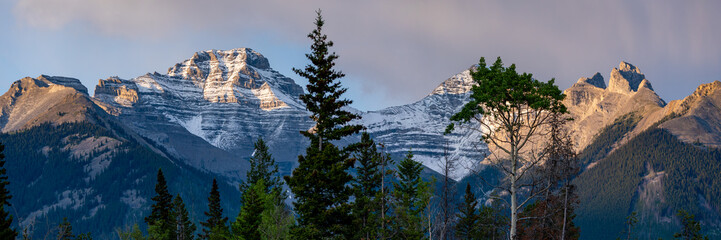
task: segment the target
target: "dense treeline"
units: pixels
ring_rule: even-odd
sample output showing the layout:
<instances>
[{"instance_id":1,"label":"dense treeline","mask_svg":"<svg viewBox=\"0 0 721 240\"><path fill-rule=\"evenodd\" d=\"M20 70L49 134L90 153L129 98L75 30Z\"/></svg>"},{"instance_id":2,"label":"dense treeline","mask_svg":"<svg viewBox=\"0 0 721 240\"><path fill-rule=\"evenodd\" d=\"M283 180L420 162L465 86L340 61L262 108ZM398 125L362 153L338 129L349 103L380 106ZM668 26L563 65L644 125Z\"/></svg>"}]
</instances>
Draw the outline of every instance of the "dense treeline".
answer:
<instances>
[{"instance_id":1,"label":"dense treeline","mask_svg":"<svg viewBox=\"0 0 721 240\"><path fill-rule=\"evenodd\" d=\"M717 209L721 209L721 178L717 177L721 169L721 150L711 149L696 145L683 143L670 133L663 129L650 129L640 134L626 144L614 151L596 165L583 173L574 181L579 187L580 200L585 203L577 210L579 215L578 222L586 236L602 239L614 238L625 229L625 218L636 209L654 207L656 215L639 215L638 225L643 227L645 233L670 237L675 230L676 224L671 222L665 225L646 225L664 218L673 219L673 213L677 210L684 209L702 219L711 219L719 214ZM648 178L658 176L663 185L662 196L651 201L653 206L645 206L644 199L639 200L639 186L643 185ZM703 208L708 205L709 209Z\"/></svg>"},{"instance_id":2,"label":"dense treeline","mask_svg":"<svg viewBox=\"0 0 721 240\"><path fill-rule=\"evenodd\" d=\"M57 232L57 225L66 217L73 226L73 230L78 233L94 232L96 238L115 238L115 227L132 227L134 222L140 222L149 210L145 207L145 196L151 196L153 192L153 182L158 169L162 168L168 178L169 189L184 189L180 194L186 202L203 202L199 199L208 192L207 186L212 180L212 176L185 165L179 161L171 162L165 157L133 141L122 139L130 139L121 132L109 130L87 122L76 122L57 125L43 124L18 132L0 134L0 141L4 144L7 162L5 166L10 183L7 187L13 195L9 212L15 216L13 224L21 234L25 233L31 237L41 237L46 235L48 231ZM97 139L108 137L108 141L119 140L119 145L111 149L91 151L84 157L74 156L66 146L73 146L90 137ZM91 160L104 154L110 155L105 169L92 176ZM188 205L189 216L195 219L204 212L204 206ZM239 194L228 184L220 184L223 194L230 198L237 198ZM237 213L238 205L224 202L225 209L233 213ZM199 179L200 181L186 182L185 178ZM39 210L46 210L43 212L32 213Z\"/></svg>"},{"instance_id":3,"label":"dense treeline","mask_svg":"<svg viewBox=\"0 0 721 240\"><path fill-rule=\"evenodd\" d=\"M584 150L580 152L579 157L583 166L587 165L604 158L613 148L618 141L627 133L634 129L640 119L635 113L630 113L620 117L609 125L602 128L594 138L592 143L587 146Z\"/></svg>"}]
</instances>

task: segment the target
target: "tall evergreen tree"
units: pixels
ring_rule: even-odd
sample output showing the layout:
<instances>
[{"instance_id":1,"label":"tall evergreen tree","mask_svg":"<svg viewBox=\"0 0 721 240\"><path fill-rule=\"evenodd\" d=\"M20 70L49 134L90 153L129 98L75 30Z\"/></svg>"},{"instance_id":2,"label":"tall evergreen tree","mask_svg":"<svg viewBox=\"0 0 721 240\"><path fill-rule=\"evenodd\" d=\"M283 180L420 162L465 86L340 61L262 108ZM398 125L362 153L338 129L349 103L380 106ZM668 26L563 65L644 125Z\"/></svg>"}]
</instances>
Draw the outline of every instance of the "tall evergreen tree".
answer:
<instances>
[{"instance_id":1,"label":"tall evergreen tree","mask_svg":"<svg viewBox=\"0 0 721 240\"><path fill-rule=\"evenodd\" d=\"M367 132L363 132L361 136L361 142L358 144L355 157L357 165L356 168L356 178L353 184L355 199L353 210L355 225L359 231L355 231L354 239L371 239L375 237L377 232L381 227L380 211L382 203L378 197L383 180L382 169L382 156L377 150L376 145Z\"/></svg>"},{"instance_id":2,"label":"tall evergreen tree","mask_svg":"<svg viewBox=\"0 0 721 240\"><path fill-rule=\"evenodd\" d=\"M477 209L477 201L475 196L473 192L471 191L470 184L467 184L465 191L464 201L459 207L459 211L457 215L458 221L455 227L456 235L459 239L472 240L480 239L479 228L479 217Z\"/></svg>"},{"instance_id":3,"label":"tall evergreen tree","mask_svg":"<svg viewBox=\"0 0 721 240\"><path fill-rule=\"evenodd\" d=\"M167 188L167 184L164 176L162 170L159 169L157 175L157 182L155 188L156 196L150 199L154 201L150 215L144 219L148 226L150 235L150 239L161 239L174 238L174 220L172 216L172 197Z\"/></svg>"},{"instance_id":4,"label":"tall evergreen tree","mask_svg":"<svg viewBox=\"0 0 721 240\"><path fill-rule=\"evenodd\" d=\"M345 76L343 73L334 69L335 61L339 56L334 53L330 53L329 48L333 46L333 42L328 40L326 35L322 33L322 29L324 22L319 9L315 23L316 27L307 37L314 41L311 47L311 53L305 56L312 62L302 70L293 68L293 72L309 80L309 84L306 86L308 93L300 96L301 100L306 104L306 108L312 113L311 118L315 121L316 125L312 130L300 132L305 136L311 139L319 150L321 151L326 141L338 140L343 137L357 133L363 128L359 125L354 125L346 124L353 120L361 117L342 109L353 102L347 99L341 99L341 96L347 91L337 80Z\"/></svg>"},{"instance_id":5,"label":"tall evergreen tree","mask_svg":"<svg viewBox=\"0 0 721 240\"><path fill-rule=\"evenodd\" d=\"M204 213L208 218L205 222L201 222L202 228L203 226L202 233L198 235L200 239L208 240L223 239L227 238L229 235L229 230L227 224L228 218L223 216L223 210L220 204L220 196L216 179L213 179L212 187L208 199L208 205L209 211Z\"/></svg>"},{"instance_id":6,"label":"tall evergreen tree","mask_svg":"<svg viewBox=\"0 0 721 240\"><path fill-rule=\"evenodd\" d=\"M254 150L253 154L249 160L250 164L250 169L247 173L247 177L245 181L240 184L240 192L243 193L252 185L263 179L265 188L264 191L269 194L275 190L278 194L282 194L282 187L283 183L278 175L278 167L263 138L259 138L254 144ZM285 199L284 194L280 198ZM241 198L241 205L243 201Z\"/></svg>"},{"instance_id":7,"label":"tall evergreen tree","mask_svg":"<svg viewBox=\"0 0 721 240\"><path fill-rule=\"evenodd\" d=\"M12 215L10 215L6 208L11 206L9 201L12 197L12 196L7 188L9 184L6 167L5 169L4 165L5 163L3 151L5 146L0 142L0 239L15 239L18 234L11 226L13 219Z\"/></svg>"},{"instance_id":8,"label":"tall evergreen tree","mask_svg":"<svg viewBox=\"0 0 721 240\"><path fill-rule=\"evenodd\" d=\"M174 223L175 235L177 240L190 240L195 239L193 235L196 229L195 224L189 219L188 212L182 199L178 193L173 201L173 211L172 215L174 218Z\"/></svg>"},{"instance_id":9,"label":"tall evergreen tree","mask_svg":"<svg viewBox=\"0 0 721 240\"><path fill-rule=\"evenodd\" d=\"M243 192L243 197L244 201L239 214L232 226L232 230L234 235L241 239L245 240L260 239L260 227L262 220L262 215L267 205L266 202L273 201L271 195L265 192L266 187L263 179L260 179Z\"/></svg>"},{"instance_id":10,"label":"tall evergreen tree","mask_svg":"<svg viewBox=\"0 0 721 240\"><path fill-rule=\"evenodd\" d=\"M310 53L305 56L312 62L304 70L293 69L297 74L309 80L307 87L308 93L300 96L316 125L312 129L300 132L311 140L311 145L306 150L305 156L301 155L298 161L299 165L293 172L292 177L287 177L286 181L295 195L295 206L298 217L298 225L292 229L293 235L300 239L339 238L350 238L350 229L352 222L348 201L353 192L348 183L354 178L346 171L355 164L349 157L350 148L340 149L330 142L361 131L362 126L347 124L352 120L360 117L343 109L353 101L341 98L347 89L343 88L337 80L345 75L339 71L334 70L335 60L339 57L334 53L330 53L329 49L333 44L322 31L324 23L320 11L317 11L316 28L308 36L313 42Z\"/></svg>"},{"instance_id":11,"label":"tall evergreen tree","mask_svg":"<svg viewBox=\"0 0 721 240\"><path fill-rule=\"evenodd\" d=\"M420 175L423 169L422 164L413 159L413 153L409 151L404 159L398 164L398 182L394 184L395 212L394 211L395 223L395 234L402 239L426 239L426 235L428 219L424 217L428 205L430 200L430 183L423 180Z\"/></svg>"}]
</instances>

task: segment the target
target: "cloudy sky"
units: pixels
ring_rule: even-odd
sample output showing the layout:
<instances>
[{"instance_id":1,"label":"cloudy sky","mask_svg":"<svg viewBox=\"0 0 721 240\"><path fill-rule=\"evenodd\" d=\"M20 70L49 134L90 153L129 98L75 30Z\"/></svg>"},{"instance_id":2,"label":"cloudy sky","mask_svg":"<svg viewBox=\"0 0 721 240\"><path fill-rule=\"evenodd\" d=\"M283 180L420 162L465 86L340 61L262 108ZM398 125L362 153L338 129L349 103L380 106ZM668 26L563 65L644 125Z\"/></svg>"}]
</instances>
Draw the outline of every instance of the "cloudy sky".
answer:
<instances>
[{"instance_id":1,"label":"cloudy sky","mask_svg":"<svg viewBox=\"0 0 721 240\"><path fill-rule=\"evenodd\" d=\"M662 98L668 101L689 95L699 84L721 80L721 1L429 1L422 0L402 1L375 0L367 1L207 0L2 0L0 4L0 90L5 91L12 82L26 76L36 77L41 74L77 77L92 91L100 78L115 76L128 79L153 71L165 73L169 67L201 50L250 47L269 58L272 67L303 85L305 81L292 73L291 68L304 66L310 42L305 36L313 27L314 10L321 8L326 20L326 33L336 44L335 50L340 56L338 67L348 75L342 80L349 89L347 97L355 101L354 106L365 111L413 102L423 97L445 79L471 66L482 56L493 59L500 55L506 63L516 63L519 70L532 73L541 81L556 77L558 86L565 89L578 79L599 72L607 79L611 69L621 61L628 61L641 69Z\"/></svg>"}]
</instances>

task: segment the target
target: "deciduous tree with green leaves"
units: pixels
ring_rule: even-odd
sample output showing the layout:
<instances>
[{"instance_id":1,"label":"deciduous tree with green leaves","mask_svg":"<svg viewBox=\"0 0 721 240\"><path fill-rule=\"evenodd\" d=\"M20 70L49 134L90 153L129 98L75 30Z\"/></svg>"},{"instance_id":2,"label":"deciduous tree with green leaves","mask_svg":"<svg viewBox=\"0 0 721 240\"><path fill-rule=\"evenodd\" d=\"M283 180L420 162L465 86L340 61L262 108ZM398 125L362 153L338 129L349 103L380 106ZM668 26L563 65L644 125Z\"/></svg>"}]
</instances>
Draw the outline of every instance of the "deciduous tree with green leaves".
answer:
<instances>
[{"instance_id":1,"label":"deciduous tree with green leaves","mask_svg":"<svg viewBox=\"0 0 721 240\"><path fill-rule=\"evenodd\" d=\"M567 113L566 107L561 103L565 96L559 88L554 85L554 78L547 82L542 82L533 78L532 74L526 73L518 74L515 64L505 68L500 56L493 65L487 66L484 58L480 59L478 66L470 73L476 85L471 88L470 100L460 111L451 117L452 123L446 128L446 133L450 133L457 123L463 124L469 128L480 132L482 136L480 140L486 142L491 149L491 153L486 159L502 173L505 181L503 185L497 186L500 190L508 193L510 199L497 198L502 201L509 201L510 215L510 223L509 236L512 240L516 239L517 227L519 219L518 214L526 204L534 199L534 195L522 197L519 191L524 183L524 177L528 177L528 172L533 171L535 166L541 161L541 150L533 142L543 136L545 127L554 113ZM469 124L472 120L478 124Z\"/></svg>"},{"instance_id":2,"label":"deciduous tree with green leaves","mask_svg":"<svg viewBox=\"0 0 721 240\"><path fill-rule=\"evenodd\" d=\"M335 61L338 57L335 53L331 53L328 49L334 45L322 31L324 21L319 10L315 22L316 28L308 36L313 42L310 53L305 56L312 62L303 69L292 69L298 74L308 80L307 93L300 97L311 114L311 119L315 122L315 126L310 130L300 132L310 140L311 144L306 150L306 154L299 156L298 165L290 177L286 177L286 181L295 196L295 209L298 216L297 224L292 230L293 236L299 239L342 238L350 238L352 221L349 200L352 195L352 190L349 184L353 178L347 171L354 165L353 159L349 158L351 149L346 148L340 149L331 142L359 132L364 127L348 123L353 120L361 117L344 109L353 101L341 98L347 89L343 88L337 80L345 75L334 69Z\"/></svg>"}]
</instances>

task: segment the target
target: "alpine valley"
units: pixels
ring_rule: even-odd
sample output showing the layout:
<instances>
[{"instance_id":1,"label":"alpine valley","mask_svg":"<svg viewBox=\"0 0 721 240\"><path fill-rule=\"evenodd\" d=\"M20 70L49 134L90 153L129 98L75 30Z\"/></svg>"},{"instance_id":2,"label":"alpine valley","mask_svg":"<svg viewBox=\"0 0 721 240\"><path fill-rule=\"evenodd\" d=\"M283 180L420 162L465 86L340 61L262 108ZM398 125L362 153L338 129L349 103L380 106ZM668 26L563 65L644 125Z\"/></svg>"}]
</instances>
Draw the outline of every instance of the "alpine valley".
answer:
<instances>
[{"instance_id":1,"label":"alpine valley","mask_svg":"<svg viewBox=\"0 0 721 240\"><path fill-rule=\"evenodd\" d=\"M78 79L45 75L17 80L0 99L0 140L5 146L12 210L17 228L33 230L37 236L67 217L78 233L91 231L96 239L114 238L114 228L142 222L149 211L156 173L161 167L168 181L171 194L180 194L188 206L191 219L200 220L206 208L206 198L213 178L220 180L220 193L226 216L234 217L239 211L238 184L244 179L255 140L262 136L280 167L280 175L289 175L309 143L299 132L313 128L314 124L299 97L305 91L291 79L272 69L268 59L249 48L195 52L191 58L171 66L165 74L155 72L130 79L114 77L99 80L92 97ZM601 73L580 80L567 90L564 102L574 120L569 124L582 164L582 172L574 179L580 199L575 222L581 228L581 239L609 239L620 237L627 215L638 212L641 237L646 238L669 237L680 228L680 221L674 214L680 208L700 217L703 229L713 238L721 238L721 214L721 136L721 81L700 85L696 91L684 99L666 102L655 93L650 81L633 65L623 62L609 73L608 85ZM467 102L473 82L468 69L445 80L427 96L414 103L367 112L351 109L363 117L358 122L396 159L411 150L424 165L426 177L440 178L441 159L447 157L459 160L459 166L450 176L454 183L479 183L477 174L494 174L480 163L487 151L486 145L478 144L481 135L471 127L443 135L450 118ZM359 140L357 136L340 144L347 144ZM483 196L480 188L474 190Z\"/></svg>"}]
</instances>

